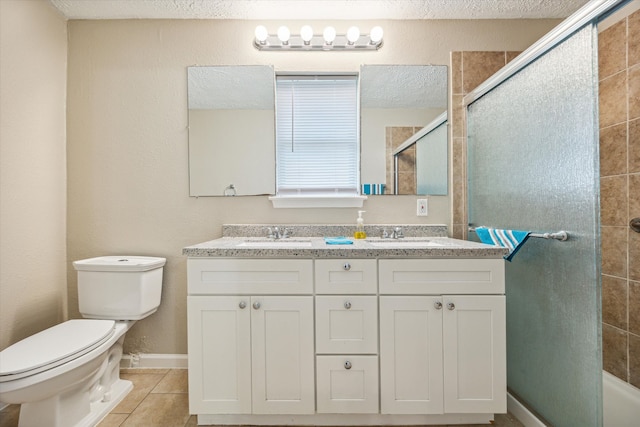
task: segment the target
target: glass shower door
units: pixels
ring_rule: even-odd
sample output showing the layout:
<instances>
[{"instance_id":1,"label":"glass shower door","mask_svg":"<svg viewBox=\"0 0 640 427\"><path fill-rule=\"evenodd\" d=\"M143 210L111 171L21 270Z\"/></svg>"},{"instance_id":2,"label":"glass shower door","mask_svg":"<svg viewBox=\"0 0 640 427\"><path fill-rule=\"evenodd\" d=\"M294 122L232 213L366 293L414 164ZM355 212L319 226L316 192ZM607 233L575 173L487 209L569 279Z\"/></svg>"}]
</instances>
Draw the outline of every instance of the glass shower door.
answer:
<instances>
[{"instance_id":1,"label":"glass shower door","mask_svg":"<svg viewBox=\"0 0 640 427\"><path fill-rule=\"evenodd\" d=\"M506 267L508 388L554 426L602 426L601 374L599 184L596 30L589 24L492 90L468 106L468 176L469 220L472 225L543 232L568 231L569 241L562 241L531 238Z\"/></svg>"}]
</instances>

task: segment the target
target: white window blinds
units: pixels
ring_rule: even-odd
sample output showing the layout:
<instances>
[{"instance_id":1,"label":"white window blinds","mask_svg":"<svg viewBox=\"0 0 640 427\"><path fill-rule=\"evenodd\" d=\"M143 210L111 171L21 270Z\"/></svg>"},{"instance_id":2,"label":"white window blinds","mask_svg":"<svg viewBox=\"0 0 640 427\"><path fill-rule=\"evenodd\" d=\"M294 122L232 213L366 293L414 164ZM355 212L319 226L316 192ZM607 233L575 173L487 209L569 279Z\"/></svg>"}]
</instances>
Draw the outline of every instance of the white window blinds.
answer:
<instances>
[{"instance_id":1,"label":"white window blinds","mask_svg":"<svg viewBox=\"0 0 640 427\"><path fill-rule=\"evenodd\" d=\"M352 75L338 76L276 76L276 135L277 157L277 189L279 195L357 195L359 186L359 129L357 91L357 76Z\"/></svg>"}]
</instances>

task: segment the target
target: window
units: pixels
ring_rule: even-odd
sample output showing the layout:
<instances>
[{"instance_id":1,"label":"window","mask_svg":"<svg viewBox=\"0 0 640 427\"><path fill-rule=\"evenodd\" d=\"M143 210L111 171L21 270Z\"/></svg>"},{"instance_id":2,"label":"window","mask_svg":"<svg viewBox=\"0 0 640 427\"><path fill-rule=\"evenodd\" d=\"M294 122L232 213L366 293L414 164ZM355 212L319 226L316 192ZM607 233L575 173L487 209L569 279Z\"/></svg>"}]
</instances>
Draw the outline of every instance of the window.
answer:
<instances>
[{"instance_id":1,"label":"window","mask_svg":"<svg viewBox=\"0 0 640 427\"><path fill-rule=\"evenodd\" d=\"M359 192L359 122L357 76L353 75L279 75L276 79L276 124L277 196L357 196Z\"/></svg>"}]
</instances>

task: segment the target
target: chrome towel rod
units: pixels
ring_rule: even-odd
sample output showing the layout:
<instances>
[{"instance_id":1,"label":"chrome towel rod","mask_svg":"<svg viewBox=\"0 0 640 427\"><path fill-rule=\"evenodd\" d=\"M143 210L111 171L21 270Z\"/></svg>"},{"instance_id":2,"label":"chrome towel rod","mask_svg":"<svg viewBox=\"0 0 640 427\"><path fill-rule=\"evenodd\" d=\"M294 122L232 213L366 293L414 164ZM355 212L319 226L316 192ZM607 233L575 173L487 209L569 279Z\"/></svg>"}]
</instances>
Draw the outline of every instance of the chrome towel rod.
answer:
<instances>
[{"instance_id":1,"label":"chrome towel rod","mask_svg":"<svg viewBox=\"0 0 640 427\"><path fill-rule=\"evenodd\" d=\"M531 237L549 239L554 239L562 241L564 241L568 240L568 233L565 231L559 231L555 233L530 233L529 236ZM474 227L469 227L468 230L472 232L476 232Z\"/></svg>"}]
</instances>

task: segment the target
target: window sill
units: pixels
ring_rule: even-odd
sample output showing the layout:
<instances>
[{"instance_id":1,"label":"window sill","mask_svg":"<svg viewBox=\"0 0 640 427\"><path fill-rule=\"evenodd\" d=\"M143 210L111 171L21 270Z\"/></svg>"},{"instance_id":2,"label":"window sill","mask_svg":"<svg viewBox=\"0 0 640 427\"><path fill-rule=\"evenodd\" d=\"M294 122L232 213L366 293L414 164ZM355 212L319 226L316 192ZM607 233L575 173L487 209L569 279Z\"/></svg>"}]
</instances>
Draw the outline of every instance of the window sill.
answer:
<instances>
[{"instance_id":1,"label":"window sill","mask_svg":"<svg viewBox=\"0 0 640 427\"><path fill-rule=\"evenodd\" d=\"M268 198L272 203L274 208L343 208L362 207L364 201L368 198L365 196L297 196L273 196Z\"/></svg>"}]
</instances>

